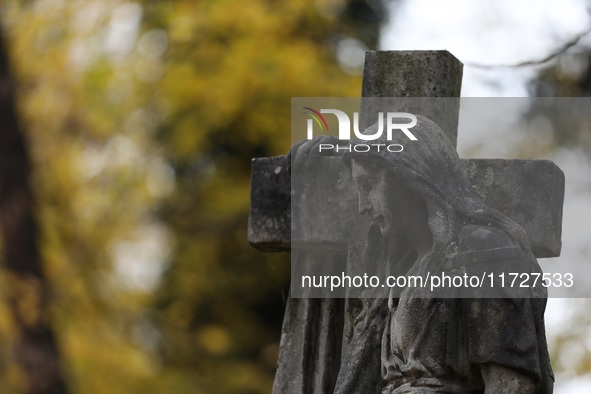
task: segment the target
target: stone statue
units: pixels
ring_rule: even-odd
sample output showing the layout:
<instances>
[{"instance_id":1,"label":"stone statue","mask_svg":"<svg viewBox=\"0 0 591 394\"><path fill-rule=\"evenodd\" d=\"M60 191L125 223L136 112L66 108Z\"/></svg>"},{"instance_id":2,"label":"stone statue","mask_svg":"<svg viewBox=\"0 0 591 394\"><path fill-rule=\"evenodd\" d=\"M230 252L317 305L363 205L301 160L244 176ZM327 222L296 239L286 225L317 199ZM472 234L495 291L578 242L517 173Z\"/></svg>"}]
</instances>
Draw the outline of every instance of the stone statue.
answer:
<instances>
[{"instance_id":1,"label":"stone statue","mask_svg":"<svg viewBox=\"0 0 591 394\"><path fill-rule=\"evenodd\" d=\"M424 288L391 288L388 293L363 298L363 308L354 323L354 332L339 371L334 394L363 393L400 394L405 393L529 393L550 394L553 390L553 376L544 332L545 288L539 285L527 288L527 296L498 293L498 298L482 297L476 291L473 297L437 297ZM418 141L408 141L403 134L388 143L400 143L405 149L397 154L375 149L363 153L355 151L354 146L367 143L356 138L350 142L351 150L343 155L344 162L351 170L358 187L360 213L371 217L363 259L383 262L388 275L425 275L429 272L462 273L541 272L524 229L500 212L485 205L474 192L453 146L440 127L426 117L418 116L418 123L412 130ZM298 148L311 153L316 140L292 148L291 156ZM381 368L381 380L368 377L368 369ZM376 134L378 125L366 129L365 134ZM385 135L373 143L386 143Z\"/></svg>"}]
</instances>

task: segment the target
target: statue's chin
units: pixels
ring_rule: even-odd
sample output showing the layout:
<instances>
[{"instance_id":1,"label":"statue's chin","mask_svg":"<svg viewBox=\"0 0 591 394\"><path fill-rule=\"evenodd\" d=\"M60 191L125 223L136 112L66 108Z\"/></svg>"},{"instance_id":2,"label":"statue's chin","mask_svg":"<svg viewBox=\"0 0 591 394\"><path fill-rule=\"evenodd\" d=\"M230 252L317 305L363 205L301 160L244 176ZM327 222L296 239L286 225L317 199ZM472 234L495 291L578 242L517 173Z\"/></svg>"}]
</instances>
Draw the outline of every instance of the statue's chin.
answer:
<instances>
[{"instance_id":1,"label":"statue's chin","mask_svg":"<svg viewBox=\"0 0 591 394\"><path fill-rule=\"evenodd\" d=\"M392 232L392 227L389 225L384 223L379 225L380 231L383 237L388 239L389 238L393 238L395 235L393 230Z\"/></svg>"}]
</instances>

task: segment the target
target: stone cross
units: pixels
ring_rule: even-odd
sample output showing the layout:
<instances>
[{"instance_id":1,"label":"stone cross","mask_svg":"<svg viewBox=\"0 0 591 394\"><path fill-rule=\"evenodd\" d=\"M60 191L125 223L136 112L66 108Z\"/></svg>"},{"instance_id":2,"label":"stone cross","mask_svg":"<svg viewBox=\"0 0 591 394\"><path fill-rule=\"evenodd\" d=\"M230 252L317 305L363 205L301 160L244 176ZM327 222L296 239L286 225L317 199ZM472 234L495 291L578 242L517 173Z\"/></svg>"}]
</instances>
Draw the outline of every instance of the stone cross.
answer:
<instances>
[{"instance_id":1,"label":"stone cross","mask_svg":"<svg viewBox=\"0 0 591 394\"><path fill-rule=\"evenodd\" d=\"M321 259L346 266L348 272L355 269L349 262L360 260L369 219L359 220L356 188L347 169L338 157L310 157L311 160L322 161L322 165L314 165L315 171L306 177L307 184L298 199L292 201L290 173L286 170L287 156L253 159L250 215L248 229L248 240L253 247L266 252L287 252L301 245L317 244L315 253L299 253L298 259L308 260ZM293 298L289 297L281 337L281 349L273 393L331 393L352 333L352 323L361 307L357 299L311 298ZM561 227L564 190L564 173L549 160L464 159L466 171L478 195L487 205L500 211L521 225L528 233L534 254L539 258L559 256L561 246ZM371 51L366 54L363 82L362 97L459 97L462 77L462 63L447 51ZM457 138L459 100L446 103L445 107L429 106L431 112L425 115L438 123L455 145ZM324 206L305 207L292 224L292 203L297 209L306 200L327 202ZM379 349L375 349L376 365L367 365L368 374L375 373L375 377L368 379L380 379ZM331 223L330 229L309 226L309 217L322 217L321 223ZM376 383L374 391L380 393L380 385ZM292 227L298 230L292 240ZM362 122L363 126L364 103L362 98Z\"/></svg>"}]
</instances>

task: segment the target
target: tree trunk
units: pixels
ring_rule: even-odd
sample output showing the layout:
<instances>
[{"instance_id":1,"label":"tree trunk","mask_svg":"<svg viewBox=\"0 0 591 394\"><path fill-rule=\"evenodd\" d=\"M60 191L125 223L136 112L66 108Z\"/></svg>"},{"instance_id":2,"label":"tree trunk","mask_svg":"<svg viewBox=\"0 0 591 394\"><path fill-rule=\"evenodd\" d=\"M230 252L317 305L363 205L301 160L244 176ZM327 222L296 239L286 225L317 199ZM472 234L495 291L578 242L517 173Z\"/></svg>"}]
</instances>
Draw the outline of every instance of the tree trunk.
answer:
<instances>
[{"instance_id":1,"label":"tree trunk","mask_svg":"<svg viewBox=\"0 0 591 394\"><path fill-rule=\"evenodd\" d=\"M18 125L15 109L13 84L9 71L7 50L2 37L0 37L0 221L7 274L7 298L17 332L17 338L13 348L13 357L23 370L27 380L28 394L61 394L66 392L54 336L49 324L48 312L49 296L48 285L42 269L40 257L36 241L36 225L33 213L33 201L29 185L30 165L26 146Z\"/></svg>"}]
</instances>

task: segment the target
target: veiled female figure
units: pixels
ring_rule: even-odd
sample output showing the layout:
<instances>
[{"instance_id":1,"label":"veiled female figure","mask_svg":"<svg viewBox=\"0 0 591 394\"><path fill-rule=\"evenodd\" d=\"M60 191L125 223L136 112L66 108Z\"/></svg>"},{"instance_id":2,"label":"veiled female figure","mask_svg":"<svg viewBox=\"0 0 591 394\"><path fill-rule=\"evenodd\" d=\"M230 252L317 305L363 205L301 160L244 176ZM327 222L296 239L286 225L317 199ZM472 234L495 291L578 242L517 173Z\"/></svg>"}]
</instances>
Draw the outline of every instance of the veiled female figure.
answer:
<instances>
[{"instance_id":1,"label":"veiled female figure","mask_svg":"<svg viewBox=\"0 0 591 394\"><path fill-rule=\"evenodd\" d=\"M382 389L382 394L423 393L531 393L548 394L552 392L553 378L544 331L545 289L539 285L518 296L498 292L495 298L474 291L469 298L456 294L435 295L427 288L392 288L387 299L364 299L364 308L355 322L355 330L337 380L335 393L375 393ZM417 115L418 123L412 130L418 141L410 141L404 134L394 135L394 141L386 141L384 135L372 144L403 144L404 151L396 153L374 149L356 153L354 146L368 142L356 139L350 142L351 151L342 156L358 185L360 213L370 215L372 219L363 259L381 259L388 268L387 274L426 276L428 272L460 275L464 273L541 272L523 228L497 210L487 207L475 194L453 146L440 128L429 119ZM380 364L382 381L367 381L368 366L376 363L376 343L381 340ZM366 129L365 134L376 134L378 125Z\"/></svg>"}]
</instances>

